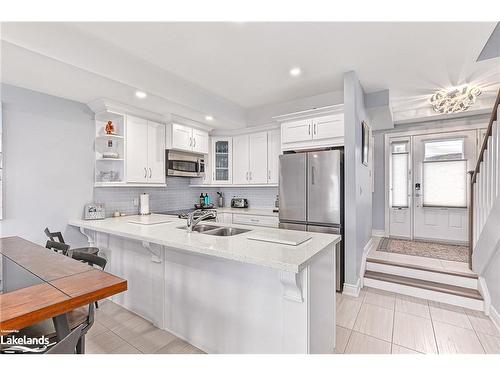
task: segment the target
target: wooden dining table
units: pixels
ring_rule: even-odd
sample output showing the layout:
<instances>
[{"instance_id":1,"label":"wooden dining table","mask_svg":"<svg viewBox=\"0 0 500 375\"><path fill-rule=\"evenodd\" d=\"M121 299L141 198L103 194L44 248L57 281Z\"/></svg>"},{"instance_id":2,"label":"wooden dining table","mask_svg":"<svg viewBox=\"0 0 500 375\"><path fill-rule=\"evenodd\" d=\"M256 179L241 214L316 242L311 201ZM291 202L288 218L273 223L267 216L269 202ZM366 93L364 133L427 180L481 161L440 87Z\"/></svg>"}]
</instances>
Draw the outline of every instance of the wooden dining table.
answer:
<instances>
[{"instance_id":1,"label":"wooden dining table","mask_svg":"<svg viewBox=\"0 0 500 375\"><path fill-rule=\"evenodd\" d=\"M1 283L0 294L0 336L7 335L47 319L53 320L58 340L62 339L70 333L70 328L68 322L67 313L78 308L127 290L127 281L121 278L93 267L64 255L58 253L19 237L0 238L1 271L0 278Z\"/></svg>"}]
</instances>

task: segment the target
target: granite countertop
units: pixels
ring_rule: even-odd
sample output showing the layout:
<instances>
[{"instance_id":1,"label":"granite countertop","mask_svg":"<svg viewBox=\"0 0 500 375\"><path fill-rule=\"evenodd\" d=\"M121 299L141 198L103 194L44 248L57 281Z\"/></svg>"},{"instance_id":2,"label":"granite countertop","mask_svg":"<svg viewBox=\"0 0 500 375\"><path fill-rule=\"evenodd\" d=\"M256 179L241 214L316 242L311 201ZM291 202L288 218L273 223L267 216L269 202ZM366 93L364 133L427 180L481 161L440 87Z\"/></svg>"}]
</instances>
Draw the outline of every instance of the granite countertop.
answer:
<instances>
[{"instance_id":1,"label":"granite countertop","mask_svg":"<svg viewBox=\"0 0 500 375\"><path fill-rule=\"evenodd\" d=\"M130 223L131 220L136 220L141 217L137 215L99 220L71 220L69 224L77 227L140 241L145 241L190 252L273 268L282 271L299 272L318 254L341 240L340 235L307 232L311 239L297 246L252 240L247 237L258 233L262 238L267 232L271 236L286 239L302 232L273 228L268 228L231 224L231 227L250 229L252 231L234 236L220 237L194 232L190 233L178 228L186 225L186 221L172 216L154 214L149 216L158 221L168 219L168 222L150 225ZM210 223L210 225L222 226L229 226L219 223Z\"/></svg>"}]
</instances>

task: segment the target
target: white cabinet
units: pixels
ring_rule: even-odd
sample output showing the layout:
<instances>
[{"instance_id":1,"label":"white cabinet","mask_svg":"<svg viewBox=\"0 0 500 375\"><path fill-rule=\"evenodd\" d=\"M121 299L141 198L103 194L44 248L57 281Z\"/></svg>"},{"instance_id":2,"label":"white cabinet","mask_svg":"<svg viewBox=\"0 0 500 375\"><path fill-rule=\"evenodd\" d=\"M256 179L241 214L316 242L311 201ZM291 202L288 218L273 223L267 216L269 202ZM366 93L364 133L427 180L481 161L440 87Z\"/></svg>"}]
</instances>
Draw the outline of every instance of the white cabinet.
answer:
<instances>
[{"instance_id":1,"label":"white cabinet","mask_svg":"<svg viewBox=\"0 0 500 375\"><path fill-rule=\"evenodd\" d=\"M341 146L344 142L344 117L343 113L334 113L336 114L325 115L312 118L288 121L281 124L281 137L282 149L286 150L299 149L304 149L316 147L335 146Z\"/></svg>"},{"instance_id":2,"label":"white cabinet","mask_svg":"<svg viewBox=\"0 0 500 375\"><path fill-rule=\"evenodd\" d=\"M268 153L267 132L253 133L255 134L237 136L233 137L233 145L234 149L233 156L233 184L263 184L267 183L268 177L267 163Z\"/></svg>"},{"instance_id":3,"label":"white cabinet","mask_svg":"<svg viewBox=\"0 0 500 375\"><path fill-rule=\"evenodd\" d=\"M209 135L207 131L190 127L182 124L172 123L167 132L166 142L169 149L173 149L194 152L202 154L209 154Z\"/></svg>"},{"instance_id":4,"label":"white cabinet","mask_svg":"<svg viewBox=\"0 0 500 375\"><path fill-rule=\"evenodd\" d=\"M208 132L198 129L193 129L192 132L192 143L193 141L192 151L197 152L203 154L208 154L209 152L209 136Z\"/></svg>"},{"instance_id":5,"label":"white cabinet","mask_svg":"<svg viewBox=\"0 0 500 375\"><path fill-rule=\"evenodd\" d=\"M272 227L277 228L279 225L279 221L278 217L274 216L249 215L249 214L232 214L232 222L235 224L250 225L257 226Z\"/></svg>"},{"instance_id":6,"label":"white cabinet","mask_svg":"<svg viewBox=\"0 0 500 375\"><path fill-rule=\"evenodd\" d=\"M268 162L267 160L268 171L267 182L270 184L278 184L279 180L279 156L281 153L281 139L279 130L275 130L273 131L269 131L267 136L268 144Z\"/></svg>"},{"instance_id":7,"label":"white cabinet","mask_svg":"<svg viewBox=\"0 0 500 375\"><path fill-rule=\"evenodd\" d=\"M165 177L165 125L159 123L148 121L148 145L147 149L148 161L148 183L165 183Z\"/></svg>"},{"instance_id":8,"label":"white cabinet","mask_svg":"<svg viewBox=\"0 0 500 375\"><path fill-rule=\"evenodd\" d=\"M337 114L316 118L312 122L313 126L313 139L323 139L343 137L344 135L344 127L343 114Z\"/></svg>"},{"instance_id":9,"label":"white cabinet","mask_svg":"<svg viewBox=\"0 0 500 375\"><path fill-rule=\"evenodd\" d=\"M217 184L231 184L233 181L232 166L233 158L232 153L233 139L230 137L212 137L212 150L211 154L212 162L211 164L212 168L212 183Z\"/></svg>"},{"instance_id":10,"label":"white cabinet","mask_svg":"<svg viewBox=\"0 0 500 375\"><path fill-rule=\"evenodd\" d=\"M130 183L165 183L165 178L164 158L165 156L165 125L130 116L127 116L126 131L126 180Z\"/></svg>"},{"instance_id":11,"label":"white cabinet","mask_svg":"<svg viewBox=\"0 0 500 375\"><path fill-rule=\"evenodd\" d=\"M301 120L287 122L282 124L282 143L290 143L304 141L312 139L312 123L311 119L307 119Z\"/></svg>"}]
</instances>

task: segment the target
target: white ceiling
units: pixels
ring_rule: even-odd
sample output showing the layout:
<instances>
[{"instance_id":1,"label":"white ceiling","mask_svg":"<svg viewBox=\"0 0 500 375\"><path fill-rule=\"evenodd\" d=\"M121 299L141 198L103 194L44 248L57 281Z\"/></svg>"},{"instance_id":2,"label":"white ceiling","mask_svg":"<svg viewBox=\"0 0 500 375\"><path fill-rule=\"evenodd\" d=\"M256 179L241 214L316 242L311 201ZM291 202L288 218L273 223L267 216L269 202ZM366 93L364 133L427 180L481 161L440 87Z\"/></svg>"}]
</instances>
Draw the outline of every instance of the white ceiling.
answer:
<instances>
[{"instance_id":1,"label":"white ceiling","mask_svg":"<svg viewBox=\"0 0 500 375\"><path fill-rule=\"evenodd\" d=\"M480 84L487 94L494 93L500 86L500 64L498 59L476 62L477 57L494 28L496 23L302 23L119 23L11 24L3 25L2 39L7 42L10 49L18 48L52 58L54 62L75 66L87 74L76 74L72 84L70 99L86 100L107 95L102 83L98 87L101 92L95 92L87 85L90 73L101 78L111 79L126 86L128 96L135 87L145 89L161 103L161 99L173 101L181 105L196 102L197 116L202 119L205 113L224 113L229 124L241 124L246 110L272 103L277 103L343 89L343 73L355 69L366 92L390 89L393 110L397 112L428 104L428 96L438 88L444 88L471 82ZM26 70L31 66L29 62L9 61L4 50L4 61L8 63L4 80L15 85L18 80L29 86ZM298 78L289 77L288 70L294 66L300 66L304 73ZM56 78L52 90L63 96L65 89ZM38 83L34 89L50 86L51 79ZM86 86L81 95L77 92L79 86ZM40 76L31 79L40 81Z\"/></svg>"},{"instance_id":2,"label":"white ceiling","mask_svg":"<svg viewBox=\"0 0 500 375\"><path fill-rule=\"evenodd\" d=\"M91 23L74 25L84 31L109 42L164 69L174 73L247 108L343 89L343 73L355 69L367 93L388 88L397 95L413 95L432 91L439 87L455 86L473 80L482 80L489 69L499 65L498 61L479 63L475 62L496 23L305 23ZM300 66L304 72L302 76L293 80L287 72L294 66ZM500 83L500 78L496 76L496 83Z\"/></svg>"}]
</instances>

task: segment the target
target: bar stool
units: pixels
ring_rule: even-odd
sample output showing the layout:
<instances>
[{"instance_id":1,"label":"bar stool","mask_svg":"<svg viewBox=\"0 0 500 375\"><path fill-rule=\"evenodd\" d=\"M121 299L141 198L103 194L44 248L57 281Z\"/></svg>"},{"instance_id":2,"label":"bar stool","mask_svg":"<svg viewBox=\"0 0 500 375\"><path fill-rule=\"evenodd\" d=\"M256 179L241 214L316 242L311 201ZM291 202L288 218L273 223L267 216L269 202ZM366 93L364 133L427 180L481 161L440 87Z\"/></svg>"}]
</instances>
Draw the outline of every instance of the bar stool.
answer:
<instances>
[{"instance_id":1,"label":"bar stool","mask_svg":"<svg viewBox=\"0 0 500 375\"><path fill-rule=\"evenodd\" d=\"M68 255L69 246L65 242L63 236L61 232L51 232L46 226L44 232L50 240L47 241L46 248L52 249L55 251L61 250L64 255ZM76 252L76 251L84 253L90 253L88 254L98 255L99 251L98 247L82 247L80 248L72 249L71 252ZM66 251L63 251L59 248L66 248L63 246L61 247L57 245L54 245L58 243L63 244L68 246L68 250L67 248ZM49 241L52 247L48 247Z\"/></svg>"}]
</instances>

